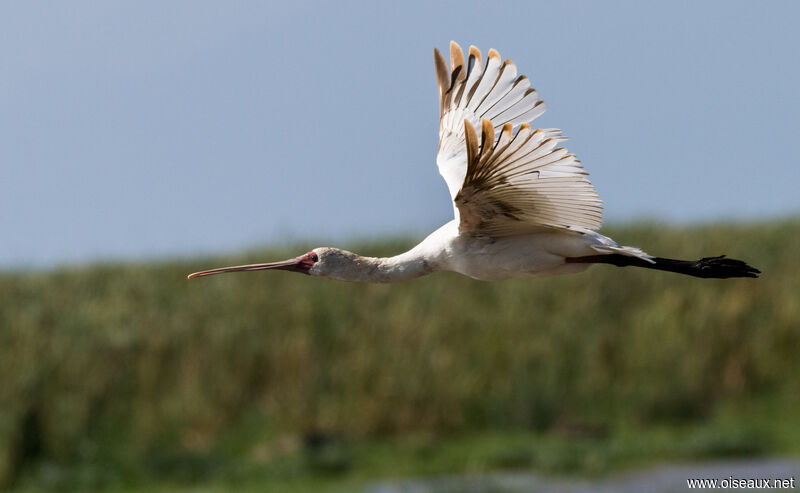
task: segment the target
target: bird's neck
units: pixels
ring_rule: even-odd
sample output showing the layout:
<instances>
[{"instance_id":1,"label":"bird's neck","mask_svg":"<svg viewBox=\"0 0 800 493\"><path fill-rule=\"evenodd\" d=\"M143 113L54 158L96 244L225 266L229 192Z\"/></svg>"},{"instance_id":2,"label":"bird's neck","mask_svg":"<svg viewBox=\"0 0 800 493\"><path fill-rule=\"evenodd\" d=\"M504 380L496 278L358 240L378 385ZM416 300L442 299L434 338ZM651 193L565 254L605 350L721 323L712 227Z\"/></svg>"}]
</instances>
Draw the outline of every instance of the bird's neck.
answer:
<instances>
[{"instance_id":1,"label":"bird's neck","mask_svg":"<svg viewBox=\"0 0 800 493\"><path fill-rule=\"evenodd\" d=\"M352 254L351 262L347 269L339 272L332 272L327 275L331 278L346 281L380 283L385 283L401 281L411 279L425 275L437 270L434 262L417 249L413 249L397 256L385 258L368 257Z\"/></svg>"}]
</instances>

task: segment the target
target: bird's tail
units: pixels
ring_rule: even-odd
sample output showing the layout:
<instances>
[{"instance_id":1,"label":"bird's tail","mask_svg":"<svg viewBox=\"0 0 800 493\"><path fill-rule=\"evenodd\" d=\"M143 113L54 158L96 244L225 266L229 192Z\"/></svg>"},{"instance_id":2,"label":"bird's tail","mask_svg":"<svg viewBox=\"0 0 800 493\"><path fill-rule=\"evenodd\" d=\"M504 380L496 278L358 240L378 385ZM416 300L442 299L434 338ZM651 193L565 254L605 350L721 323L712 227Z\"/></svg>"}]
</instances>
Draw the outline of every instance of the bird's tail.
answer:
<instances>
[{"instance_id":1,"label":"bird's tail","mask_svg":"<svg viewBox=\"0 0 800 493\"><path fill-rule=\"evenodd\" d=\"M633 257L643 260L650 263L655 263L654 258L637 247L627 246L621 246L617 245L613 246L609 245L593 245L591 248L599 253L610 254L615 254L624 256Z\"/></svg>"},{"instance_id":2,"label":"bird's tail","mask_svg":"<svg viewBox=\"0 0 800 493\"><path fill-rule=\"evenodd\" d=\"M569 229L576 231L591 239L592 243L590 247L595 251L602 254L616 254L640 259L646 262L653 263L653 257L643 251L637 247L620 245L610 238L587 228L572 226Z\"/></svg>"}]
</instances>

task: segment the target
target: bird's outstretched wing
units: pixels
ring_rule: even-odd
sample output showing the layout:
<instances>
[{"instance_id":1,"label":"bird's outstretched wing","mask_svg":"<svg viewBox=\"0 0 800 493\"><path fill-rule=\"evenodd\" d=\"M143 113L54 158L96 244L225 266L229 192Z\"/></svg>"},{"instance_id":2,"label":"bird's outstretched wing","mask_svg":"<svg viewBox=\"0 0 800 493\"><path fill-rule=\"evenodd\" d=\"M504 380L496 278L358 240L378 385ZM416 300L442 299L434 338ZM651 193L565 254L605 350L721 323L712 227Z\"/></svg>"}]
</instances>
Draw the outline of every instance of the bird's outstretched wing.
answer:
<instances>
[{"instance_id":1,"label":"bird's outstretched wing","mask_svg":"<svg viewBox=\"0 0 800 493\"><path fill-rule=\"evenodd\" d=\"M498 52L490 50L485 69L481 71L481 52L471 45L466 63L460 45L450 42L451 62L449 72L441 52L434 50L440 102L440 137L437 165L450 190L460 231L464 233L494 236L514 235L544 227L598 229L602 222L602 204L578 160L557 144L565 140L558 129L532 130L528 123L545 112L546 107L525 76L517 76L516 67L509 59L502 63ZM475 129L480 123L481 129L480 142ZM501 131L495 141L496 130Z\"/></svg>"}]
</instances>

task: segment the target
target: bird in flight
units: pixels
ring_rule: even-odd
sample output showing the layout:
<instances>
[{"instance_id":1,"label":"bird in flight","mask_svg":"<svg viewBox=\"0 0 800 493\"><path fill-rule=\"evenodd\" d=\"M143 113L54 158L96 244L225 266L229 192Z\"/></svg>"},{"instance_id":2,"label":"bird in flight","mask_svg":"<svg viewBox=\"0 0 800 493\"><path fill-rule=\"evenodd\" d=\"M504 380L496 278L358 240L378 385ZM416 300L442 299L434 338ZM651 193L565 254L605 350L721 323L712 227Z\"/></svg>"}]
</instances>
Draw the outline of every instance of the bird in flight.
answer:
<instances>
[{"instance_id":1,"label":"bird in flight","mask_svg":"<svg viewBox=\"0 0 800 493\"><path fill-rule=\"evenodd\" d=\"M546 106L525 75L518 75L516 65L509 60L503 61L496 50L490 49L484 66L480 50L471 45L466 55L457 43L450 42L450 68L441 53L434 48L434 58L439 94L439 144L436 162L449 190L454 205L454 218L407 252L388 258L365 257L339 248L320 247L286 261L218 268L189 274L189 279L227 272L266 270L285 270L346 281L381 282L401 281L443 270L454 271L479 280L490 280L575 273L583 271L594 264L611 264L619 267L632 266L668 271L704 278L756 277L761 272L742 261L719 256L690 261L654 257L635 247L618 245L615 241L596 232L602 224L602 204L580 161L559 144L566 140L558 129L533 129L529 123L545 112Z\"/></svg>"}]
</instances>

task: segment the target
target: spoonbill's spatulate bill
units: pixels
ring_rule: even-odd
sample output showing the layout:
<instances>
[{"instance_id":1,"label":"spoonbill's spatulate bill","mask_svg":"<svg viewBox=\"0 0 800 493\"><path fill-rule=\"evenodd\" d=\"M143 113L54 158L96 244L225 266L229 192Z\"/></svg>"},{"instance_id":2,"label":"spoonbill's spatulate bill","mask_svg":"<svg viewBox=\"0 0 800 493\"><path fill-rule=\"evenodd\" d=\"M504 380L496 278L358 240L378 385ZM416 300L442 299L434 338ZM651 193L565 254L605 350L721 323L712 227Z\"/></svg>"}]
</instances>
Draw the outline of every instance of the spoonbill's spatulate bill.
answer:
<instances>
[{"instance_id":1,"label":"spoonbill's spatulate bill","mask_svg":"<svg viewBox=\"0 0 800 493\"><path fill-rule=\"evenodd\" d=\"M579 160L558 144L566 140L558 129L533 129L529 123L546 111L546 106L525 76L518 76L516 65L509 60L502 61L498 51L490 50L484 66L480 50L471 45L466 60L460 45L450 42L450 68L438 50L433 50L440 102L439 147L436 160L440 172L447 184L454 206L454 219L438 229L411 250L390 258L363 257L337 248L321 247L287 261L220 268L189 274L191 278L227 272L279 269L346 281L387 282L406 280L441 270L452 270L480 280L497 280L518 277L578 273L597 263L662 270L706 278L757 277L759 271L742 261L719 256L687 261L649 256L637 247L622 246L597 232L602 222L602 205Z\"/></svg>"}]
</instances>

